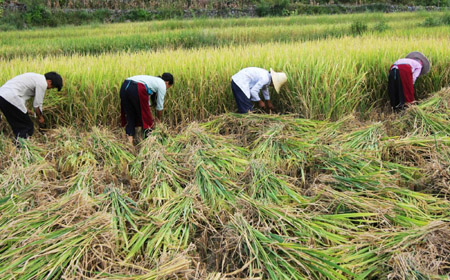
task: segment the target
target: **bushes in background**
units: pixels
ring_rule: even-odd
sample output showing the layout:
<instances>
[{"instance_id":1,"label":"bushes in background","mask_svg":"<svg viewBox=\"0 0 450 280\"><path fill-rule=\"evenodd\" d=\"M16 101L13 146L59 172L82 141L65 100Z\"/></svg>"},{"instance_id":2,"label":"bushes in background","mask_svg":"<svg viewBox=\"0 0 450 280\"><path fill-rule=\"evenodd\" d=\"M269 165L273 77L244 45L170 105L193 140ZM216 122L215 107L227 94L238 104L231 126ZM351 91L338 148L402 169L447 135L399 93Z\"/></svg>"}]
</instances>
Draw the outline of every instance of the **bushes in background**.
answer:
<instances>
[{"instance_id":1,"label":"bushes in background","mask_svg":"<svg viewBox=\"0 0 450 280\"><path fill-rule=\"evenodd\" d=\"M302 14L328 14L374 12L386 12L407 11L425 9L420 7L396 6L386 3L371 3L360 5L344 1L336 1L335 4L330 4L326 1L315 1L310 5L310 1L284 0L259 0L253 5L238 8L225 5L212 5L201 9L197 8L192 4L188 10L179 5L161 5L157 7L144 6L148 9L137 7L128 10L104 9L73 9L49 8L46 1L21 1L20 6L3 6L0 0L0 30L22 29L37 26L51 27L63 25L79 25L92 23L159 20L175 18L206 17L273 16L284 16ZM440 19L429 18L424 22L423 26L435 26L443 24L448 24L450 16L448 15ZM410 2L409 4L419 3L425 5L434 4L433 0ZM449 7L449 0L440 0L440 7ZM1 7L7 7L2 13ZM62 6L64 1L59 1ZM402 4L402 1L395 4Z\"/></svg>"}]
</instances>

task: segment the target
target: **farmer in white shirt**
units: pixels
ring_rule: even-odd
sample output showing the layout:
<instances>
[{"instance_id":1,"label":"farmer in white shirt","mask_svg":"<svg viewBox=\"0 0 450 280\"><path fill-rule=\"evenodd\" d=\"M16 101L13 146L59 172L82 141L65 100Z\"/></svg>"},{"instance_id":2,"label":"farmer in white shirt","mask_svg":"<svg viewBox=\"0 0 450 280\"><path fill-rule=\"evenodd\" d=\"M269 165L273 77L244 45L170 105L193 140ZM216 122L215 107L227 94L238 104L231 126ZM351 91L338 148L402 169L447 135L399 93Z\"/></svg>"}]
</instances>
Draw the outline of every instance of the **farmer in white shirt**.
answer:
<instances>
[{"instance_id":1,"label":"farmer in white shirt","mask_svg":"<svg viewBox=\"0 0 450 280\"><path fill-rule=\"evenodd\" d=\"M417 78L428 73L430 69L430 63L426 57L420 52L411 52L404 58L397 60L390 68L388 82L388 89L391 105L395 112L404 109L404 106L414 102L414 85Z\"/></svg>"},{"instance_id":2,"label":"farmer in white shirt","mask_svg":"<svg viewBox=\"0 0 450 280\"><path fill-rule=\"evenodd\" d=\"M286 74L282 72L277 73L272 70L268 71L264 69L255 67L249 67L241 70L236 74L232 76L231 86L237 105L239 113L247 113L253 109L253 105L252 102L258 102L260 108L264 108L266 107L265 103L259 98L259 94L261 91L267 104L267 110L273 110L273 106L270 100L270 98L268 86L273 86L278 94L281 87L287 80Z\"/></svg>"},{"instance_id":3,"label":"farmer in white shirt","mask_svg":"<svg viewBox=\"0 0 450 280\"><path fill-rule=\"evenodd\" d=\"M0 89L0 110L2 111L11 127L16 138L27 138L32 136L34 131L34 125L28 114L34 113L26 108L26 101L32 97L34 98L33 103L33 107L38 118L39 124L44 124L45 121L42 112L43 100L47 89L57 88L59 92L63 85L63 81L60 75L55 72L49 72L44 75L33 73L26 73L15 77L5 83Z\"/></svg>"},{"instance_id":4,"label":"farmer in white shirt","mask_svg":"<svg viewBox=\"0 0 450 280\"><path fill-rule=\"evenodd\" d=\"M164 73L160 76L156 77L145 75L134 76L127 79L123 82L120 92L121 104L121 120L122 126L125 126L126 133L129 141L132 145L136 126L142 126L145 138L155 125L149 104L156 105L156 120L160 121L162 117L163 106L166 93L166 90L172 86L174 81L172 74L168 73Z\"/></svg>"}]
</instances>

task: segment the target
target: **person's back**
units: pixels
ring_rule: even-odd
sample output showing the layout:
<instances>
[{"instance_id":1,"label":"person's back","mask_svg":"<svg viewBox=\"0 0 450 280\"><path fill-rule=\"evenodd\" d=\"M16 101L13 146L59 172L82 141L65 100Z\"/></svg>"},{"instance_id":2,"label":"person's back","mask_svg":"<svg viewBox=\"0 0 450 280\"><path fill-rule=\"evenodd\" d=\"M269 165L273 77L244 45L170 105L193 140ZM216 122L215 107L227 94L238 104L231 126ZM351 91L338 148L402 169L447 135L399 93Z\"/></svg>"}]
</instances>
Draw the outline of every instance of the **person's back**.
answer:
<instances>
[{"instance_id":1,"label":"person's back","mask_svg":"<svg viewBox=\"0 0 450 280\"><path fill-rule=\"evenodd\" d=\"M247 82L250 86L251 87L255 85L260 79L262 77L268 76L270 78L269 73L270 72L265 69L256 67L246 67L248 68L241 69L239 72L232 76L232 79L236 81L237 80L243 80Z\"/></svg>"},{"instance_id":2,"label":"person's back","mask_svg":"<svg viewBox=\"0 0 450 280\"><path fill-rule=\"evenodd\" d=\"M278 92L280 88L287 80L287 76L282 72L278 73L271 68L269 72L265 69L257 67L248 67L241 70L239 72L232 76L231 83L231 87L238 109L238 113L246 113L253 110L253 106L252 102L257 102L261 108L265 108L266 106L259 96L260 92L261 92L266 102L269 112L274 108L270 100L270 96L268 86L274 86L276 91Z\"/></svg>"},{"instance_id":3,"label":"person's back","mask_svg":"<svg viewBox=\"0 0 450 280\"><path fill-rule=\"evenodd\" d=\"M33 135L34 130L34 126L32 121L28 115L28 113L32 113L32 110L28 110L26 106L27 100L33 97L33 106L40 125L44 124L45 120L42 111L43 102L46 90L48 89L57 88L59 92L64 84L62 78L57 72L49 72L44 75L33 73L27 73L19 75L7 81L4 85L0 87L0 110L5 116L13 131L16 138L27 138Z\"/></svg>"},{"instance_id":4,"label":"person's back","mask_svg":"<svg viewBox=\"0 0 450 280\"><path fill-rule=\"evenodd\" d=\"M400 111L411 104L415 102L414 84L419 76L427 74L430 69L430 63L426 57L421 53L416 51L410 53L404 58L399 59L393 63L389 70L388 79L388 90L391 106L394 111Z\"/></svg>"},{"instance_id":5,"label":"person's back","mask_svg":"<svg viewBox=\"0 0 450 280\"><path fill-rule=\"evenodd\" d=\"M32 97L34 97L39 100L43 100L47 86L47 84L45 76L40 74L34 73L26 73L17 76L7 81L0 89L0 96L18 108L24 113L28 112L27 111L25 104L26 101Z\"/></svg>"}]
</instances>

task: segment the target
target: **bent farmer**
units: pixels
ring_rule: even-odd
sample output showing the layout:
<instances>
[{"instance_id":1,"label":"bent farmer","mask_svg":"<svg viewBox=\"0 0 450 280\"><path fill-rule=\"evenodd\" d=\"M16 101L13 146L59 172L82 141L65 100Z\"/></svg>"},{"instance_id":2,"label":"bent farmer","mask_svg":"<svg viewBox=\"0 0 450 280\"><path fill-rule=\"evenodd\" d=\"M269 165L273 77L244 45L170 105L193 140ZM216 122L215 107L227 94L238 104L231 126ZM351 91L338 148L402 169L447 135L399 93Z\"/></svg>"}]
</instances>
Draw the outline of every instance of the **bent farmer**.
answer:
<instances>
[{"instance_id":1,"label":"bent farmer","mask_svg":"<svg viewBox=\"0 0 450 280\"><path fill-rule=\"evenodd\" d=\"M232 76L231 86L234 97L235 98L239 113L247 113L253 110L253 106L252 102L258 102L259 107L268 110L273 110L273 106L270 100L268 86L273 86L278 94L281 87L287 80L286 74L282 72L275 72L272 68L268 71L264 69L255 67L249 67L241 70L239 72ZM266 104L260 99L259 94L261 91L267 104Z\"/></svg>"},{"instance_id":2,"label":"bent farmer","mask_svg":"<svg viewBox=\"0 0 450 280\"><path fill-rule=\"evenodd\" d=\"M390 103L394 111L398 111L403 110L405 106L414 102L414 85L417 78L428 73L430 69L430 63L426 57L421 53L416 51L410 53L404 58L397 60L390 68L388 82L388 90L390 99Z\"/></svg>"},{"instance_id":3,"label":"bent farmer","mask_svg":"<svg viewBox=\"0 0 450 280\"><path fill-rule=\"evenodd\" d=\"M121 106L121 120L122 126L125 126L126 134L130 143L132 144L135 133L135 126L142 126L144 133L144 137L147 137L154 125L154 120L149 106L156 105L156 120L161 121L166 90L172 86L174 81L173 75L169 73L165 73L157 77L145 75L134 76L127 79L122 84L120 92Z\"/></svg>"},{"instance_id":4,"label":"bent farmer","mask_svg":"<svg viewBox=\"0 0 450 280\"><path fill-rule=\"evenodd\" d=\"M27 138L32 136L34 131L34 125L28 114L34 113L26 108L26 101L32 97L34 98L33 105L36 115L40 124L44 124L45 120L42 111L43 100L47 89L57 88L59 92L63 85L63 81L60 75L55 72L49 72L44 75L33 73L26 73L15 77L5 83L0 89L0 110L2 111L11 127L16 138Z\"/></svg>"}]
</instances>

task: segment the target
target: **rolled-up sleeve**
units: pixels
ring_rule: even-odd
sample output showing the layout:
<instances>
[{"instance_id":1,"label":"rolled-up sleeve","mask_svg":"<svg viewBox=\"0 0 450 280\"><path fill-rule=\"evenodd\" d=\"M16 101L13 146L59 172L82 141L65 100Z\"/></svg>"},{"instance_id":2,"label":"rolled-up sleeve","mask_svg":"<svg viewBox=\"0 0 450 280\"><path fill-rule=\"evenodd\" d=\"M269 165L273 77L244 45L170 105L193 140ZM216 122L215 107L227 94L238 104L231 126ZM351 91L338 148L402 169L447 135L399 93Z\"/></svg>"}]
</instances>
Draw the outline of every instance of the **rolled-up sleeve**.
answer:
<instances>
[{"instance_id":1,"label":"rolled-up sleeve","mask_svg":"<svg viewBox=\"0 0 450 280\"><path fill-rule=\"evenodd\" d=\"M42 107L45 94L47 88L47 84L44 85L37 85L35 91L35 95L33 103L33 107L35 108L39 108L41 112L43 111Z\"/></svg>"},{"instance_id":2,"label":"rolled-up sleeve","mask_svg":"<svg viewBox=\"0 0 450 280\"><path fill-rule=\"evenodd\" d=\"M265 85L262 89L262 93L265 99L266 100L270 100L269 89L268 90L268 85Z\"/></svg>"},{"instance_id":3,"label":"rolled-up sleeve","mask_svg":"<svg viewBox=\"0 0 450 280\"><path fill-rule=\"evenodd\" d=\"M419 68L419 66L415 68L411 67L413 68L412 71L413 80L413 84L415 83L417 79L420 75L422 68L421 64Z\"/></svg>"},{"instance_id":4,"label":"rolled-up sleeve","mask_svg":"<svg viewBox=\"0 0 450 280\"><path fill-rule=\"evenodd\" d=\"M158 92L156 104L156 110L161 111L163 110L164 100L166 92L166 88L164 83L164 87L160 87L158 88Z\"/></svg>"},{"instance_id":5,"label":"rolled-up sleeve","mask_svg":"<svg viewBox=\"0 0 450 280\"><path fill-rule=\"evenodd\" d=\"M256 84L252 87L250 91L251 99L253 101L260 101L259 93L262 89L263 90L263 94L265 98L269 98L269 94L268 89L267 87L270 82L269 77L265 77L261 76Z\"/></svg>"}]
</instances>

